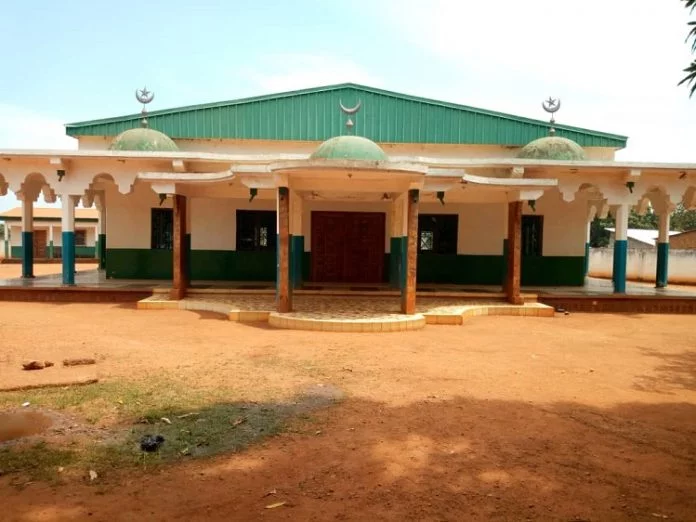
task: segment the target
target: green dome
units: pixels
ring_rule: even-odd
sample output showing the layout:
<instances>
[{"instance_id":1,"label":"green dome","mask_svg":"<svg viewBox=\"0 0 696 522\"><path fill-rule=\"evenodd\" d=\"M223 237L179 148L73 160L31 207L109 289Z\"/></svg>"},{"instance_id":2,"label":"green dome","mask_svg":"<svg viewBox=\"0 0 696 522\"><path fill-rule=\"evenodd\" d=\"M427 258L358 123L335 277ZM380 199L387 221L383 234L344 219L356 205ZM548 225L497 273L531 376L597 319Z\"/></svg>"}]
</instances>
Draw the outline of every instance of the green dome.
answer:
<instances>
[{"instance_id":1,"label":"green dome","mask_svg":"<svg viewBox=\"0 0 696 522\"><path fill-rule=\"evenodd\" d=\"M135 128L123 132L116 137L110 146L110 150L125 151L149 151L172 152L179 150L177 146L169 137L162 133L153 129L147 128Z\"/></svg>"},{"instance_id":2,"label":"green dome","mask_svg":"<svg viewBox=\"0 0 696 522\"><path fill-rule=\"evenodd\" d=\"M374 161L387 161L388 157L384 151L374 142L366 138L355 136L338 136L330 139L321 144L309 159L347 160Z\"/></svg>"},{"instance_id":3,"label":"green dome","mask_svg":"<svg viewBox=\"0 0 696 522\"><path fill-rule=\"evenodd\" d=\"M587 159L585 153L581 146L569 139L555 136L548 136L533 141L523 147L517 156L518 158L531 159L571 161L579 161Z\"/></svg>"}]
</instances>

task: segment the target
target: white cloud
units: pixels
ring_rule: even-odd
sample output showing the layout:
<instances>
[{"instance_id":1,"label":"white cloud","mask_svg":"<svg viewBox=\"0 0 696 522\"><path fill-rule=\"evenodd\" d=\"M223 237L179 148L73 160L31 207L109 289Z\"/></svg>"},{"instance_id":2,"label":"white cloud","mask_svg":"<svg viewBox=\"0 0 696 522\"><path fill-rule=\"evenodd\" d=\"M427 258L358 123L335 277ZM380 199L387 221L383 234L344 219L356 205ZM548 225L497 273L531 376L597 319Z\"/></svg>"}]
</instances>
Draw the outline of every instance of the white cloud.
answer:
<instances>
[{"instance_id":1,"label":"white cloud","mask_svg":"<svg viewBox=\"0 0 696 522\"><path fill-rule=\"evenodd\" d=\"M35 149L77 149L77 141L67 136L62 122L17 106L0 104L0 149L26 148Z\"/></svg>"},{"instance_id":2,"label":"white cloud","mask_svg":"<svg viewBox=\"0 0 696 522\"><path fill-rule=\"evenodd\" d=\"M0 149L77 149L77 141L67 136L62 122L56 120L17 106L0 104ZM21 205L11 191L5 196L0 196L0 212ZM57 204L46 204L41 195L36 204L40 206L57 206Z\"/></svg>"},{"instance_id":3,"label":"white cloud","mask_svg":"<svg viewBox=\"0 0 696 522\"><path fill-rule=\"evenodd\" d=\"M279 54L266 57L252 70L248 71L243 75L250 79L263 92L279 92L347 82L359 83L374 86L381 83L379 79L351 60L323 54Z\"/></svg>"}]
</instances>

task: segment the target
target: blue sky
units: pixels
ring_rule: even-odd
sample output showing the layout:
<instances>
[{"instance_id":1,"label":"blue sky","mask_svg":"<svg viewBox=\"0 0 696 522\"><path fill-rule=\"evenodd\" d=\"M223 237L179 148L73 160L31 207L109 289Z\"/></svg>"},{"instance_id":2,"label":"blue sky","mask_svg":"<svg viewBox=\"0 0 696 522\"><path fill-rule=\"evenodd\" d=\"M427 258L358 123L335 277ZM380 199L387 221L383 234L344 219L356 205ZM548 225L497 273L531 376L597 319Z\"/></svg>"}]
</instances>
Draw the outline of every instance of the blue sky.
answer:
<instances>
[{"instance_id":1,"label":"blue sky","mask_svg":"<svg viewBox=\"0 0 696 522\"><path fill-rule=\"evenodd\" d=\"M186 1L114 2L71 0L60 2L39 0L3 4L0 44L4 50L0 80L0 148L75 148L74 140L64 137L63 123L137 112L140 108L133 98L134 89L146 85L157 94L152 109L215 101L347 81L537 118L546 118L539 102L550 95L562 97L563 107L557 116L558 122L628 135L629 147L618 155L624 160L696 162L696 99L689 100L686 89L676 85L691 57L684 39L689 15L678 0L585 0L581 2L499 0L493 3L471 0L383 0L340 2L312 0L276 1ZM14 197L0 198L0 210L17 205Z\"/></svg>"}]
</instances>

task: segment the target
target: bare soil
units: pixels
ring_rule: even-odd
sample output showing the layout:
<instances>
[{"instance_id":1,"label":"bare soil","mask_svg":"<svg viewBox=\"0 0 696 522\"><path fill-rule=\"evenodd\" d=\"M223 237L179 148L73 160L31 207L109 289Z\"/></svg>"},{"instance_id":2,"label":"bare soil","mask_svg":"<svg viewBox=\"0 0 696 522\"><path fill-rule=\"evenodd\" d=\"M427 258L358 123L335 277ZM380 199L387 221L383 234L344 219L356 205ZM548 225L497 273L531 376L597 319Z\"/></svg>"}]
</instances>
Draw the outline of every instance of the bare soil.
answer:
<instances>
[{"instance_id":1,"label":"bare soil","mask_svg":"<svg viewBox=\"0 0 696 522\"><path fill-rule=\"evenodd\" d=\"M124 305L0 303L0 381L18 378L23 359L60 360L71 357L95 357L101 381L155 382L165 376L199 390L226 390L226 401L283 402L304 389L328 387L342 391L344 398L339 404L315 411L284 432L245 451L158 468L156 472L128 469L90 480L70 477L53 483L36 482L17 489L8 476L0 476L0 499L4 520L240 520L367 520L504 520L613 521L696 520L696 330L691 316L573 314L554 318L474 317L463 326L430 326L421 331L383 334L354 334L284 331L224 321L214 314L179 311L139 311ZM41 371L95 372L94 367L54 368ZM104 404L104 424L108 424L113 406Z\"/></svg>"}]
</instances>

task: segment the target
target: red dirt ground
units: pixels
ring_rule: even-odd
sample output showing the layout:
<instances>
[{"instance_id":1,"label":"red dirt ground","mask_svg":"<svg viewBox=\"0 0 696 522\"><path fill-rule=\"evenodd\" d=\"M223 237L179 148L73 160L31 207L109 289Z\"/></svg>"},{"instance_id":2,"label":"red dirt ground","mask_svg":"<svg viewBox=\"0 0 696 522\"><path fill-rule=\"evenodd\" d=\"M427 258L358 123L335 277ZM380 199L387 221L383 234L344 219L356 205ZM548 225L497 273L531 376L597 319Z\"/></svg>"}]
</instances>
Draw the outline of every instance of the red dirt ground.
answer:
<instances>
[{"instance_id":1,"label":"red dirt ground","mask_svg":"<svg viewBox=\"0 0 696 522\"><path fill-rule=\"evenodd\" d=\"M35 483L17 490L7 477L0 477L0 500L5 520L30 521L65 520L267 520L321 521L326 520L506 520L611 521L696 520L696 333L692 316L662 316L578 314L553 318L479 317L460 327L430 326L421 331L383 334L354 334L284 331L223 321L210 314L179 311L139 311L124 305L0 303L0 380L7 378L24 358L57 359L73 356L97 356L101 378L111 380L166 375L206 388L232 384L240 391L233 399L281 400L309 386L328 383L346 392L344 402L318 413L308 428L290 431L244 452L169 466L158 472L126 471L100 478L97 485L74 479L58 485ZM264 507L274 502L288 502L275 510Z\"/></svg>"},{"instance_id":2,"label":"red dirt ground","mask_svg":"<svg viewBox=\"0 0 696 522\"><path fill-rule=\"evenodd\" d=\"M18 263L2 263L0 266L0 280L5 279L12 279L21 277L22 273L22 266ZM60 274L62 270L62 265L59 263L34 263L34 276L40 276L56 274ZM99 266L95 263L76 263L76 271L91 270L95 269Z\"/></svg>"}]
</instances>

